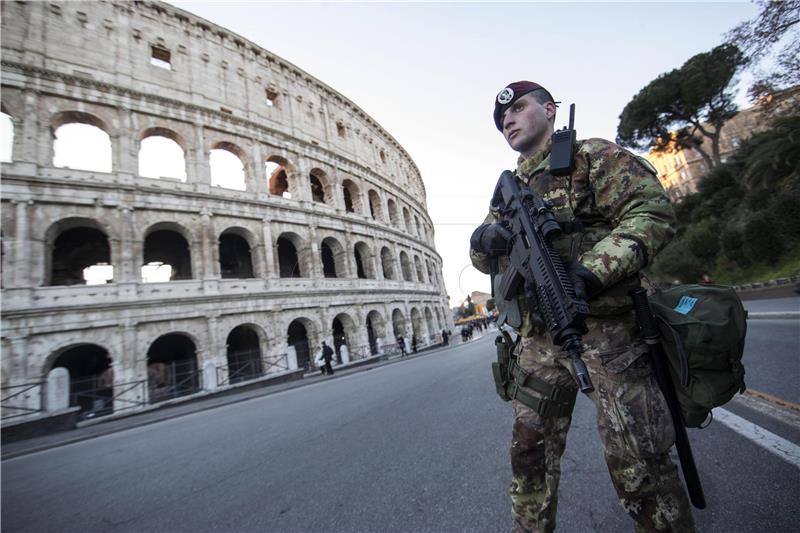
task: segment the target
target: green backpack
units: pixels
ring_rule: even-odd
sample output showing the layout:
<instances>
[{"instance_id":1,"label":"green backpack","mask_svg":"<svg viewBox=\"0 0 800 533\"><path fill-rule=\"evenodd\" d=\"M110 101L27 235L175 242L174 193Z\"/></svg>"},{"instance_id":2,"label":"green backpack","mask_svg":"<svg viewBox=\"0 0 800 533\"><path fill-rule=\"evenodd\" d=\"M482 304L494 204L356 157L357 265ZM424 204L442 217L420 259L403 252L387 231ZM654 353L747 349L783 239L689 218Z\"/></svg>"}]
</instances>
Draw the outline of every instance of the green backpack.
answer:
<instances>
[{"instance_id":1,"label":"green backpack","mask_svg":"<svg viewBox=\"0 0 800 533\"><path fill-rule=\"evenodd\" d=\"M686 427L705 427L704 422L713 408L728 403L737 392L745 392L744 375L745 371L741 361L745 342L747 314L738 296L731 287L712 285L681 285L657 292L648 298L660 330L662 343Z\"/></svg>"}]
</instances>

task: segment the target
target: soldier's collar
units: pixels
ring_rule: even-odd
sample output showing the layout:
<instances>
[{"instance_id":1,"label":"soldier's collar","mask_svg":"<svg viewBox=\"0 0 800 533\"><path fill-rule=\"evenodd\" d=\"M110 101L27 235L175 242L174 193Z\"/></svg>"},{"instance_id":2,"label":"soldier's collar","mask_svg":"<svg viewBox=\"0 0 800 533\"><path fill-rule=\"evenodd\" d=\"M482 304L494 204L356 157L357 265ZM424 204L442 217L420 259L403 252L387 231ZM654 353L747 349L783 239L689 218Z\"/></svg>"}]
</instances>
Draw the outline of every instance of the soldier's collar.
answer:
<instances>
[{"instance_id":1,"label":"soldier's collar","mask_svg":"<svg viewBox=\"0 0 800 533\"><path fill-rule=\"evenodd\" d=\"M552 141L549 138L545 145L538 151L526 159L522 156L519 157L518 162L518 175L523 176L521 175L529 176L535 169L541 165L550 154Z\"/></svg>"}]
</instances>

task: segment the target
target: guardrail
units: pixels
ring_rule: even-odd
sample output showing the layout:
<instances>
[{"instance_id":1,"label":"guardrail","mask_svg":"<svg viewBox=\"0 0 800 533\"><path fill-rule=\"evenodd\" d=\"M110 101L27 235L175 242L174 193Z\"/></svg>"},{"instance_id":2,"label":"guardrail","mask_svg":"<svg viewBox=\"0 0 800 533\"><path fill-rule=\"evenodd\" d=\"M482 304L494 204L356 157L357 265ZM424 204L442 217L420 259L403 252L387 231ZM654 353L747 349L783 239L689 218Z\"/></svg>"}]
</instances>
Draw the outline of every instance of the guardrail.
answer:
<instances>
[{"instance_id":1,"label":"guardrail","mask_svg":"<svg viewBox=\"0 0 800 533\"><path fill-rule=\"evenodd\" d=\"M1 388L1 392L0 405L2 413L0 416L2 420L7 420L18 417L42 412L44 411L43 400L46 384L45 382L33 382L31 383L7 386ZM31 407L28 405L32 395L26 393L38 389L35 395L38 402L38 407ZM26 405L15 405L16 403L24 404Z\"/></svg>"}]
</instances>

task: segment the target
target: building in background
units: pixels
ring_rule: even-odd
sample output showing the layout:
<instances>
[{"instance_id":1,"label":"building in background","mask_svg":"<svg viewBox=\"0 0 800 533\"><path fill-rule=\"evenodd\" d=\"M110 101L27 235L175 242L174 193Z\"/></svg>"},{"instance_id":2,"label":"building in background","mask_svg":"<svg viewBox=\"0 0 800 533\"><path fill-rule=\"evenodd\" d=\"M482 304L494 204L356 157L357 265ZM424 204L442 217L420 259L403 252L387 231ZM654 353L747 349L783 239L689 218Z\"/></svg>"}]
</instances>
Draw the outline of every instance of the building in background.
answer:
<instances>
[{"instance_id":1,"label":"building in background","mask_svg":"<svg viewBox=\"0 0 800 533\"><path fill-rule=\"evenodd\" d=\"M758 132L765 130L775 115L800 108L800 85L771 95L757 105L741 111L724 124L720 136L720 155L722 162L737 149L743 141ZM646 158L655 166L659 173L659 179L673 201L678 201L697 190L697 183L710 169L698 151L694 149L674 149L662 152L650 150ZM711 141L704 137L703 150L707 153L711 153Z\"/></svg>"},{"instance_id":2,"label":"building in background","mask_svg":"<svg viewBox=\"0 0 800 533\"><path fill-rule=\"evenodd\" d=\"M342 362L381 354L399 336L418 338L423 347L452 324L420 170L403 147L358 106L313 76L249 41L188 12L160 2L91 2L2 2L2 105L4 136L9 145L2 158L2 359L3 417L36 417L60 404L45 399L49 376L67 381L70 406L79 406L85 416L98 416L309 367L322 340L329 342ZM87 142L77 131L93 135L92 159L71 158Z\"/></svg>"}]
</instances>

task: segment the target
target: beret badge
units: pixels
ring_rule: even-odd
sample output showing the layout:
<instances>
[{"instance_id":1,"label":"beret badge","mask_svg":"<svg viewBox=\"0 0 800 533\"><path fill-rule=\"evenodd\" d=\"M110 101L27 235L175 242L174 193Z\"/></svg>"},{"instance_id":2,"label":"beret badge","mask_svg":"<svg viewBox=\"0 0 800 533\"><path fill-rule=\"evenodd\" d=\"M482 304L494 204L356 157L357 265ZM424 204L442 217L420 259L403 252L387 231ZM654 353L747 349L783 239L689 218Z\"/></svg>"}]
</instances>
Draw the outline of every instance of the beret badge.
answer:
<instances>
[{"instance_id":1,"label":"beret badge","mask_svg":"<svg viewBox=\"0 0 800 533\"><path fill-rule=\"evenodd\" d=\"M499 104L504 105L512 101L514 97L514 91L510 87L506 87L497 95L497 100Z\"/></svg>"}]
</instances>

